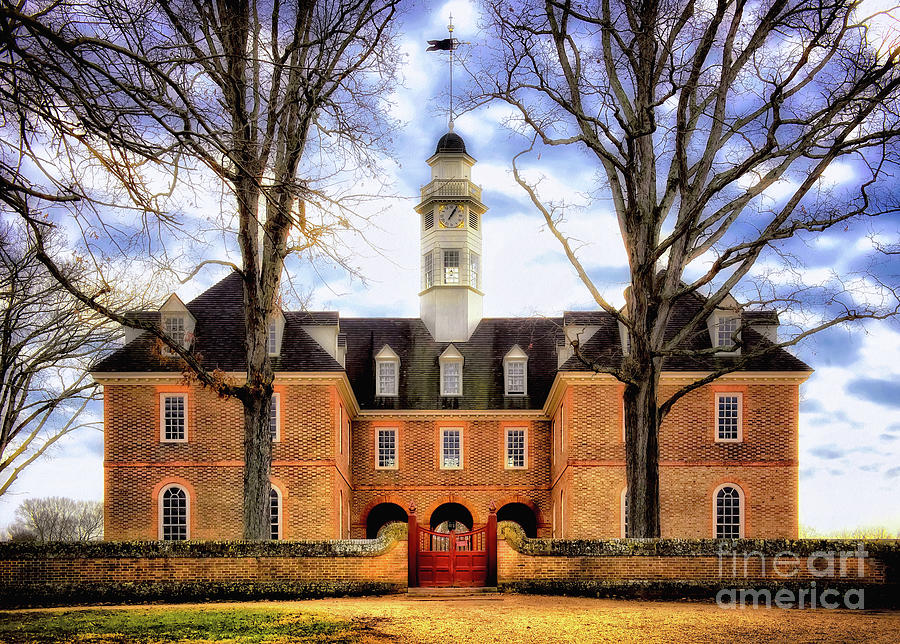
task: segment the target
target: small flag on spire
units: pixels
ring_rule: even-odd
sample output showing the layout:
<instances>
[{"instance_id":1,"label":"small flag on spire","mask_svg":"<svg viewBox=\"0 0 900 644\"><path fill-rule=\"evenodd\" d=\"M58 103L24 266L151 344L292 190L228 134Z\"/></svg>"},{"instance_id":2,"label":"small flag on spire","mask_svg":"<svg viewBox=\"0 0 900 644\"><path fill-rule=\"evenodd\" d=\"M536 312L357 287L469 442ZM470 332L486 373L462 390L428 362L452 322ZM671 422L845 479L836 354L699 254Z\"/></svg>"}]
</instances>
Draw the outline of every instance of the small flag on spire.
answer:
<instances>
[{"instance_id":1,"label":"small flag on spire","mask_svg":"<svg viewBox=\"0 0 900 644\"><path fill-rule=\"evenodd\" d=\"M428 40L429 47L425 51L452 51L456 49L459 43L453 38L447 38L449 39L437 40Z\"/></svg>"}]
</instances>

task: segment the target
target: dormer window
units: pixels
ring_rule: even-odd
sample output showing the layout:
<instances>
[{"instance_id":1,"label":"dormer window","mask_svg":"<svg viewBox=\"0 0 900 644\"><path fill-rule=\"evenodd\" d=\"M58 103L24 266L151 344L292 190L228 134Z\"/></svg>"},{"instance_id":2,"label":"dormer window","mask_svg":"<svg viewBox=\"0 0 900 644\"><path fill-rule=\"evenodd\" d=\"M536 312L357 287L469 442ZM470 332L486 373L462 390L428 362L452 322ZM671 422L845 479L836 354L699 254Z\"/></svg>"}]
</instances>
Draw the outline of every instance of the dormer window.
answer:
<instances>
[{"instance_id":1,"label":"dormer window","mask_svg":"<svg viewBox=\"0 0 900 644\"><path fill-rule=\"evenodd\" d=\"M278 355L278 327L276 321L271 321L268 326L267 343L267 351L269 355Z\"/></svg>"},{"instance_id":2,"label":"dormer window","mask_svg":"<svg viewBox=\"0 0 900 644\"><path fill-rule=\"evenodd\" d=\"M514 345L506 355L503 361L504 365L505 385L505 395L510 396L523 396L527 394L527 364L528 356L518 345Z\"/></svg>"},{"instance_id":3,"label":"dormer window","mask_svg":"<svg viewBox=\"0 0 900 644\"><path fill-rule=\"evenodd\" d=\"M271 357L275 357L280 356L285 324L285 319L281 311L277 309L270 319L266 327L266 346L267 354Z\"/></svg>"},{"instance_id":4,"label":"dormer window","mask_svg":"<svg viewBox=\"0 0 900 644\"><path fill-rule=\"evenodd\" d=\"M400 363L399 356L393 351L389 345L385 345L378 353L375 357L376 369L376 396L398 396L399 369Z\"/></svg>"},{"instance_id":5,"label":"dormer window","mask_svg":"<svg viewBox=\"0 0 900 644\"><path fill-rule=\"evenodd\" d=\"M717 355L740 355L740 348L739 344L741 337L741 311L740 306L734 298L729 295L721 302L720 306L710 316L707 323L712 347L718 349Z\"/></svg>"},{"instance_id":6,"label":"dormer window","mask_svg":"<svg viewBox=\"0 0 900 644\"><path fill-rule=\"evenodd\" d=\"M736 317L728 317L726 318L720 317L716 326L716 347L728 347L735 344L735 340L733 336L738 329L740 324L740 319Z\"/></svg>"},{"instance_id":7,"label":"dormer window","mask_svg":"<svg viewBox=\"0 0 900 644\"><path fill-rule=\"evenodd\" d=\"M177 296L172 294L160 308L160 322L161 330L184 348L189 348L190 342L195 326L195 319ZM176 353L165 343L162 347L162 355L171 357Z\"/></svg>"},{"instance_id":8,"label":"dormer window","mask_svg":"<svg viewBox=\"0 0 900 644\"><path fill-rule=\"evenodd\" d=\"M440 357L440 370L441 396L462 396L462 372L464 360L462 355L451 343Z\"/></svg>"}]
</instances>

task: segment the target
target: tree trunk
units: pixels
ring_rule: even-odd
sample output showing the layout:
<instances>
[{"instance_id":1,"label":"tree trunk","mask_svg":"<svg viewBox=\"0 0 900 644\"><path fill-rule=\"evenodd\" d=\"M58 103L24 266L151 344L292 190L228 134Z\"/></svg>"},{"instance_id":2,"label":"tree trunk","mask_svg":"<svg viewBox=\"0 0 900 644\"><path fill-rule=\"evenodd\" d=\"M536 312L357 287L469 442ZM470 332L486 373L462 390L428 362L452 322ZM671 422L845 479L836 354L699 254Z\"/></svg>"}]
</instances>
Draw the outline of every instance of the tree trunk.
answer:
<instances>
[{"instance_id":1,"label":"tree trunk","mask_svg":"<svg viewBox=\"0 0 900 644\"><path fill-rule=\"evenodd\" d=\"M658 374L653 370L640 378L637 384L630 384L625 387L624 402L626 437L626 458L628 525L626 537L643 538L660 537L660 516L658 463L659 459L657 397Z\"/></svg>"},{"instance_id":2,"label":"tree trunk","mask_svg":"<svg viewBox=\"0 0 900 644\"><path fill-rule=\"evenodd\" d=\"M271 388L262 388L258 395L250 396L244 400L244 456L245 462L243 476L243 538L249 540L265 540L270 538L269 500L270 490L271 455L272 445L268 419L272 397Z\"/></svg>"}]
</instances>

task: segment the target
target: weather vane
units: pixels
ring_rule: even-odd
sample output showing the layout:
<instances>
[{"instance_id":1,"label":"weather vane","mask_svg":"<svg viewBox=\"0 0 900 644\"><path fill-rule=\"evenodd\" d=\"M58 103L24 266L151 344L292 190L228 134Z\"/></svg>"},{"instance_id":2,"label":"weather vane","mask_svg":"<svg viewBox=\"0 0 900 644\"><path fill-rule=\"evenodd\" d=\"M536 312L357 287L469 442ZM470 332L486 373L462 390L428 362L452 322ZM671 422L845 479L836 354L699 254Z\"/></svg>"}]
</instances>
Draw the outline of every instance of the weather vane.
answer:
<instances>
[{"instance_id":1,"label":"weather vane","mask_svg":"<svg viewBox=\"0 0 900 644\"><path fill-rule=\"evenodd\" d=\"M454 52L460 44L469 44L467 43L462 43L453 37L453 31L452 12L449 17L448 31L450 36L449 38L440 40L428 40L429 46L426 51L449 51L449 128L452 132L454 124L453 99L453 72Z\"/></svg>"}]
</instances>

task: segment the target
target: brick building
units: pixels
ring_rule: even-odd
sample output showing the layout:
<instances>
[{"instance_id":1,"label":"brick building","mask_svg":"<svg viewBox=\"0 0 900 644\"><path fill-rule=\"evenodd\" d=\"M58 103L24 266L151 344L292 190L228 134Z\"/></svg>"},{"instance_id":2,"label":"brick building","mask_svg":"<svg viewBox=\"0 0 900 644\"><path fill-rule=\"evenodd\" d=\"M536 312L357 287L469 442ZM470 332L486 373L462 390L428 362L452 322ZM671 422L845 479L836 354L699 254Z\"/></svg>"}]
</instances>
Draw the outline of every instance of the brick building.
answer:
<instances>
[{"instance_id":1,"label":"brick building","mask_svg":"<svg viewBox=\"0 0 900 644\"><path fill-rule=\"evenodd\" d=\"M487 210L470 175L474 161L458 134L444 134L429 162L433 174L416 209L421 222L422 269L419 318L344 318L336 312L283 312L270 324L270 353L276 374L273 410L272 535L284 539L372 538L388 521L403 520L414 503L419 523L442 532L451 520L471 529L485 524L492 503L499 519L517 520L529 535L575 538L622 537L627 523L622 386L610 376L587 373L572 354L570 341L577 336L586 354L610 363L621 361L629 341L615 319L603 312L567 312L556 318L482 318L481 219ZM105 388L105 534L107 539L227 539L241 536L242 410L239 403L183 383L177 360L161 355L150 335L130 335L124 347L96 365L92 374ZM808 365L777 349L679 401L664 422L659 436L662 535L674 537L797 537L798 524L798 386L811 374ZM189 341L205 365L240 377L244 369L241 277L233 273L186 305L174 295L156 312L141 313ZM777 317L769 311L741 311L734 302L713 314L701 331L685 342L695 348L726 346L737 329L745 352L770 343L777 331ZM662 379L662 396L736 356L721 351L703 359L670 359ZM697 313L703 302L693 295L680 301L672 322L673 330Z\"/></svg>"}]
</instances>

